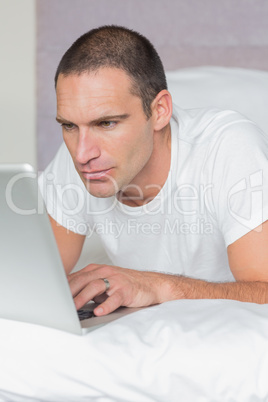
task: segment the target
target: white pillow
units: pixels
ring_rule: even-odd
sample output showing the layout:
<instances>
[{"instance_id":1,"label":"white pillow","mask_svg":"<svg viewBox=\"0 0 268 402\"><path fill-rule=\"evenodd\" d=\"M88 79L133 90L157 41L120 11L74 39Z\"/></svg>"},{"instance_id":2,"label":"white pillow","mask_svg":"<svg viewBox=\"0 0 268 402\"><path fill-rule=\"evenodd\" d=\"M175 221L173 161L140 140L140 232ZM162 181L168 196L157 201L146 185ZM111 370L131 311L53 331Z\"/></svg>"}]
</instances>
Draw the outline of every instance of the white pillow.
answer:
<instances>
[{"instance_id":1,"label":"white pillow","mask_svg":"<svg viewBox=\"0 0 268 402\"><path fill-rule=\"evenodd\" d=\"M267 111L268 99L268 72L262 71L237 68L211 67L196 67L167 72L168 87L173 97L174 103L184 109L204 107L217 107L221 109L230 109L235 110L241 113L258 124L263 131L268 133L268 115Z\"/></svg>"}]
</instances>

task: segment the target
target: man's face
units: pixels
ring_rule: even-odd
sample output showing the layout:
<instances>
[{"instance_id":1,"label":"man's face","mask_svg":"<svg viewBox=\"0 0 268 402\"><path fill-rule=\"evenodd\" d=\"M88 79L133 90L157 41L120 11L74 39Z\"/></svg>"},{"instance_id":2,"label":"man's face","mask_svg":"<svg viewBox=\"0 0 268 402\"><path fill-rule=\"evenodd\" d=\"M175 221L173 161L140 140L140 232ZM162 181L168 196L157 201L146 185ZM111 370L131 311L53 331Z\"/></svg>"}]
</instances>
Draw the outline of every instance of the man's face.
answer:
<instances>
[{"instance_id":1,"label":"man's face","mask_svg":"<svg viewBox=\"0 0 268 402\"><path fill-rule=\"evenodd\" d=\"M124 189L127 185L132 184L138 185L140 181L143 182L150 167L150 160L152 156L154 131L151 117L148 121L142 107L141 99L131 94L131 83L126 73L118 69L104 68L95 73L86 73L79 75L59 76L57 84L57 121L62 125L63 137L72 158L77 171L89 192L96 197L109 197Z\"/></svg>"}]
</instances>

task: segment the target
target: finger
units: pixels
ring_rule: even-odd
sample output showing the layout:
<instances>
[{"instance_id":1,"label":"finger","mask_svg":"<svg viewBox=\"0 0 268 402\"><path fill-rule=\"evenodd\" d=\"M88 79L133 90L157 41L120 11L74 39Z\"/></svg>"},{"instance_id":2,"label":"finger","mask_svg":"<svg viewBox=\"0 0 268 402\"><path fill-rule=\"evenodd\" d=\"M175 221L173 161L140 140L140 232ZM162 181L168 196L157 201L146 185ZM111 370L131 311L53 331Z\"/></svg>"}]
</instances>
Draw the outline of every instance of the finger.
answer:
<instances>
[{"instance_id":1,"label":"finger","mask_svg":"<svg viewBox=\"0 0 268 402\"><path fill-rule=\"evenodd\" d=\"M113 275L114 273L114 268L111 266L95 264L90 264L90 265L84 268L83 269L69 275L68 276L68 281L70 286L73 287L73 283L77 282L82 284L84 280L85 281L90 282L88 281L94 280L100 278L106 278Z\"/></svg>"},{"instance_id":2,"label":"finger","mask_svg":"<svg viewBox=\"0 0 268 402\"><path fill-rule=\"evenodd\" d=\"M74 300L77 309L81 308L82 307L87 303L92 300L106 292L106 286L103 280L104 279L98 279L96 280L91 281L93 282L88 283L81 289L75 293Z\"/></svg>"},{"instance_id":3,"label":"finger","mask_svg":"<svg viewBox=\"0 0 268 402\"><path fill-rule=\"evenodd\" d=\"M97 270L92 272L87 272L81 273L78 275L69 278L69 285L73 296L75 296L84 288L92 282L97 280L101 278ZM104 291L106 290L106 286L104 286ZM102 285L105 285L104 281Z\"/></svg>"},{"instance_id":4,"label":"finger","mask_svg":"<svg viewBox=\"0 0 268 402\"><path fill-rule=\"evenodd\" d=\"M118 308L122 305L122 299L118 292L115 292L115 293L107 298L104 302L94 309L94 314L97 316L101 316L106 315L112 312Z\"/></svg>"},{"instance_id":5,"label":"finger","mask_svg":"<svg viewBox=\"0 0 268 402\"><path fill-rule=\"evenodd\" d=\"M100 304L104 302L107 298L108 297L107 293L104 293L100 295L95 297L93 300L95 303Z\"/></svg>"}]
</instances>

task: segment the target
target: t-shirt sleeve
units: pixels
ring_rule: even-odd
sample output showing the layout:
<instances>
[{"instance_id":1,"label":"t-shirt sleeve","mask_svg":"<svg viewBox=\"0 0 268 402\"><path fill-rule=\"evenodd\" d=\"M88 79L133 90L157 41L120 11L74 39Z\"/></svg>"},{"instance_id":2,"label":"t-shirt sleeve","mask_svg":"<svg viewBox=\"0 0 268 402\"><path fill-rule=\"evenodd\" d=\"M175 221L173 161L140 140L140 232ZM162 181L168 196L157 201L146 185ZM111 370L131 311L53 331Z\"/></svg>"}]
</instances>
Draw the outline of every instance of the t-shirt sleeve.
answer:
<instances>
[{"instance_id":1,"label":"t-shirt sleeve","mask_svg":"<svg viewBox=\"0 0 268 402\"><path fill-rule=\"evenodd\" d=\"M88 204L88 199L89 195L86 190L83 183L80 178L74 167L73 162L64 142L59 149L55 157L45 170L39 175L39 188L46 206L48 214L57 222L61 225L72 231L83 235L87 235L90 229L90 217L86 212L86 207Z\"/></svg>"},{"instance_id":2,"label":"t-shirt sleeve","mask_svg":"<svg viewBox=\"0 0 268 402\"><path fill-rule=\"evenodd\" d=\"M210 145L204 170L212 188L209 208L217 223L218 227L224 238L226 247L252 230L256 228L268 219L268 136L263 133L255 124L241 117L239 121L235 122L231 122L223 128L218 136Z\"/></svg>"}]
</instances>

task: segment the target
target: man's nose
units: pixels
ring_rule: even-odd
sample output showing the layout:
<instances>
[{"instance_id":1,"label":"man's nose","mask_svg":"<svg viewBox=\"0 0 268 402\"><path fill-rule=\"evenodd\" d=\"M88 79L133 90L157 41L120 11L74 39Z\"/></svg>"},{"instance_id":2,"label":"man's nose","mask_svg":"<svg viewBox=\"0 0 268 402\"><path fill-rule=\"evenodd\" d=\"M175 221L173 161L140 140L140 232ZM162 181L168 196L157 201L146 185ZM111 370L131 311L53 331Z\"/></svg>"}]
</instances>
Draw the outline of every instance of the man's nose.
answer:
<instances>
[{"instance_id":1,"label":"man's nose","mask_svg":"<svg viewBox=\"0 0 268 402\"><path fill-rule=\"evenodd\" d=\"M92 133L91 134L89 130L84 130L79 132L79 140L77 145L76 160L77 162L81 164L85 164L89 162L90 160L95 159L99 157L101 153L97 140Z\"/></svg>"}]
</instances>

